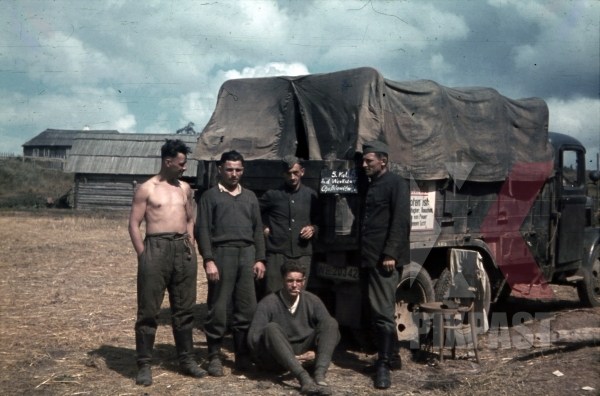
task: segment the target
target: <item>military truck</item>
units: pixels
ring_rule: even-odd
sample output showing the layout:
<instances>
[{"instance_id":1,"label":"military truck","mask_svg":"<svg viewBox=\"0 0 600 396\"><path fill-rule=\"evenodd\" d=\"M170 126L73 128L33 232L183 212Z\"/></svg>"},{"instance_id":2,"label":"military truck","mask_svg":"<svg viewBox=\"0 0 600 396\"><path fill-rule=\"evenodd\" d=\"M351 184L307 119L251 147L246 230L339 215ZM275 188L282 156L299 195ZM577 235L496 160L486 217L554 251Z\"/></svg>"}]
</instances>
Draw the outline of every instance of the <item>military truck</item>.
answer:
<instances>
[{"instance_id":1,"label":"military truck","mask_svg":"<svg viewBox=\"0 0 600 396\"><path fill-rule=\"evenodd\" d=\"M192 157L199 160L198 183L201 190L216 184L216 162L223 152L234 149L243 154L246 160L243 185L259 194L281 184L280 159L290 154L304 159L305 172L304 183L318 191L322 214L309 287L321 296L342 326L361 328L360 246L361 199L368 182L361 168L361 147L365 141L380 140L388 144L391 170L411 180L411 264L404 267L397 291L397 318L399 339L412 340L422 331L415 310L419 303L448 298L451 290L461 298L474 297L479 329L485 331L491 304L513 292L536 297L551 297L550 282L576 286L582 303L591 306L600 306L600 229L598 225L598 201L587 196L585 149L577 140L564 134L548 133L548 108L544 101L537 98L510 100L491 88L449 88L428 80L402 82L390 81L372 67L294 77L290 76L228 80L221 86L215 111L200 136ZM599 172L590 172L591 182L598 184Z\"/></svg>"}]
</instances>

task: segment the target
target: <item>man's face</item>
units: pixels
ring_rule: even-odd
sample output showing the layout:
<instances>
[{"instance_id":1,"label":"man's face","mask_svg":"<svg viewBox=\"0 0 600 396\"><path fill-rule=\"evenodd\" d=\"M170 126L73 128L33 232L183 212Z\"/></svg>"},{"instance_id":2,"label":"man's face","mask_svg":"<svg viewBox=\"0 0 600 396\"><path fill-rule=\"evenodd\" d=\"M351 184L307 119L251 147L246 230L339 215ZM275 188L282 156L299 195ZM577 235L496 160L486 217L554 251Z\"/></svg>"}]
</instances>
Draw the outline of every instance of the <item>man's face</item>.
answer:
<instances>
[{"instance_id":1,"label":"man's face","mask_svg":"<svg viewBox=\"0 0 600 396\"><path fill-rule=\"evenodd\" d=\"M368 177L376 177L380 175L385 168L387 162L387 158L379 158L376 153L371 152L363 155L362 166L365 172Z\"/></svg>"},{"instance_id":2,"label":"man's face","mask_svg":"<svg viewBox=\"0 0 600 396\"><path fill-rule=\"evenodd\" d=\"M244 169L241 161L225 161L219 168L219 173L221 178L221 182L225 187L230 188L234 188L238 185L241 178L243 174Z\"/></svg>"},{"instance_id":3,"label":"man's face","mask_svg":"<svg viewBox=\"0 0 600 396\"><path fill-rule=\"evenodd\" d=\"M290 297L295 298L299 295L304 285L305 280L304 275L300 272L288 272L284 278L285 286L284 284L284 289Z\"/></svg>"},{"instance_id":4,"label":"man's face","mask_svg":"<svg viewBox=\"0 0 600 396\"><path fill-rule=\"evenodd\" d=\"M284 177L286 185L294 190L298 189L301 183L301 179L304 174L304 169L301 165L296 163L293 167L291 167L288 171L284 173Z\"/></svg>"},{"instance_id":5,"label":"man's face","mask_svg":"<svg viewBox=\"0 0 600 396\"><path fill-rule=\"evenodd\" d=\"M181 153L177 153L177 156L173 157L167 157L165 160L166 165L171 175L176 178L180 178L186 170L187 158L186 154Z\"/></svg>"}]
</instances>

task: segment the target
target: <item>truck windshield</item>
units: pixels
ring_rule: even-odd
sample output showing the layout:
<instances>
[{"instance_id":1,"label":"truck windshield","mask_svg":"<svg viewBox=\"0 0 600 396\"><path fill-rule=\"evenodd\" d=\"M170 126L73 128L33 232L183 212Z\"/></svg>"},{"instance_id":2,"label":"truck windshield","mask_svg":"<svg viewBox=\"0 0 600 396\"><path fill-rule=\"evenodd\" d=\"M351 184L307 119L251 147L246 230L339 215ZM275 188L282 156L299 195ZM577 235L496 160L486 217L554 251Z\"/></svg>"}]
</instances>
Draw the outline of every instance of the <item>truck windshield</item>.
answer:
<instances>
[{"instance_id":1,"label":"truck windshield","mask_svg":"<svg viewBox=\"0 0 600 396\"><path fill-rule=\"evenodd\" d=\"M564 187L569 188L579 187L583 185L583 175L582 160L583 156L581 152L577 150L564 150L562 153L561 164L562 162L562 181Z\"/></svg>"}]
</instances>

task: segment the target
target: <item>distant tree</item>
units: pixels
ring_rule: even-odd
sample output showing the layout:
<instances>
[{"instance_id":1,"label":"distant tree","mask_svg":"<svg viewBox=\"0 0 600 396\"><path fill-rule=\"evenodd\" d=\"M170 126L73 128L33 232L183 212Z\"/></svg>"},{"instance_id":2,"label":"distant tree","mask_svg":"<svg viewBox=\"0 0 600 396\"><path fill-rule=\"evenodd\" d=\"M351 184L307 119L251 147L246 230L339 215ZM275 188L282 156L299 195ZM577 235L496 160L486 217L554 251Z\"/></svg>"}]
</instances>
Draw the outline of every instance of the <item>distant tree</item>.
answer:
<instances>
[{"instance_id":1,"label":"distant tree","mask_svg":"<svg viewBox=\"0 0 600 396\"><path fill-rule=\"evenodd\" d=\"M193 122L189 122L186 126L181 128L176 131L176 134L197 134L197 133L194 129L195 124Z\"/></svg>"}]
</instances>

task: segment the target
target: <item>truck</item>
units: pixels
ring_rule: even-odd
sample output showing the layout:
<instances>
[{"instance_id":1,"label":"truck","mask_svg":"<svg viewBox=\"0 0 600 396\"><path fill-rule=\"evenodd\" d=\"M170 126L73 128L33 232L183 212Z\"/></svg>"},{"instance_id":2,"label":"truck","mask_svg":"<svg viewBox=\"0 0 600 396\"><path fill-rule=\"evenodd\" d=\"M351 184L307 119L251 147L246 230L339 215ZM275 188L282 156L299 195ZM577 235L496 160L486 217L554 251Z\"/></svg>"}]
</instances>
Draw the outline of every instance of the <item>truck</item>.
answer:
<instances>
[{"instance_id":1,"label":"truck","mask_svg":"<svg viewBox=\"0 0 600 396\"><path fill-rule=\"evenodd\" d=\"M419 304L455 297L474 299L478 331L486 331L492 305L513 293L536 298L552 296L551 283L576 286L582 304L600 307L600 229L598 225L598 171L586 172L585 148L578 140L565 134L548 132L549 111L545 102L540 98L509 99L490 87L450 88L429 80L397 82L384 78L376 69L365 67L329 73L229 80L220 87L215 111L200 135L192 157L198 160L197 183L200 192L217 183L216 162L224 151L236 150L246 157L242 184L258 195L281 184L280 159L291 154L303 159L305 174L302 182L318 191L321 217L308 289L320 295L341 325L356 330L365 329L365 314L360 282L360 244L361 200L368 182L361 166L361 144L377 139L389 145L390 170L410 180L412 225L410 235L411 263L403 267L396 294L396 320L399 340L415 340L423 335L423 322L418 311ZM595 199L587 193L597 186Z\"/></svg>"}]
</instances>

